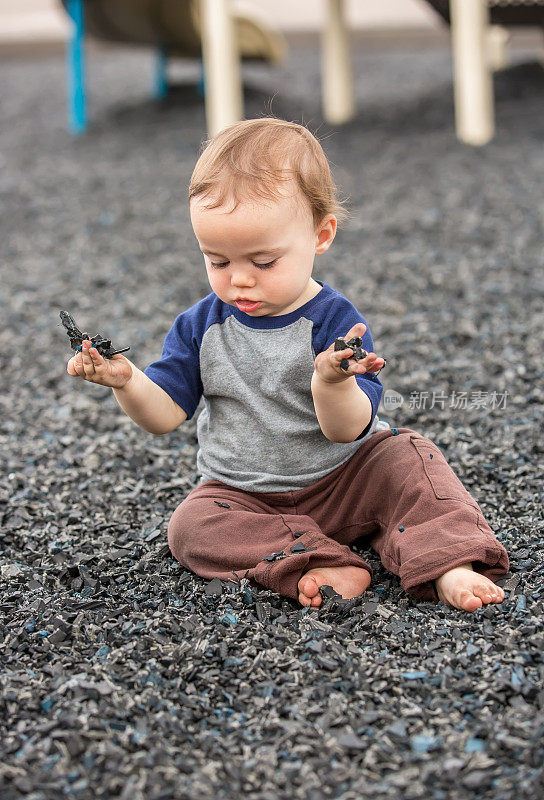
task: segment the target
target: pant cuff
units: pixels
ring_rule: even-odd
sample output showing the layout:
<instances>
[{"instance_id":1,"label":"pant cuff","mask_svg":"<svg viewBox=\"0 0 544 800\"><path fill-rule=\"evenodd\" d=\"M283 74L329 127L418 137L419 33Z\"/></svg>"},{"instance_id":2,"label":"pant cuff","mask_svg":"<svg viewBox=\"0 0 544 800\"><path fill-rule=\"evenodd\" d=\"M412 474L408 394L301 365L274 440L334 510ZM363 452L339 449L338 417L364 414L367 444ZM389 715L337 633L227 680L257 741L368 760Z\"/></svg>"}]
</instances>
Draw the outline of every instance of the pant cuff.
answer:
<instances>
[{"instance_id":1,"label":"pant cuff","mask_svg":"<svg viewBox=\"0 0 544 800\"><path fill-rule=\"evenodd\" d=\"M410 568L410 561L400 569L401 587L413 598L422 601L440 601L433 581L440 577L446 572L467 562L472 562L474 570L494 581L508 572L509 566L509 560L506 550L499 542L491 544L472 545L459 554L459 545L445 548L439 548L417 559L421 563L416 567Z\"/></svg>"},{"instance_id":2,"label":"pant cuff","mask_svg":"<svg viewBox=\"0 0 544 800\"><path fill-rule=\"evenodd\" d=\"M373 572L369 564L351 550L349 546L340 544L324 535L312 532L305 534L293 536L292 544L285 548L286 557L269 564L261 571L260 567L267 562L260 562L254 575L255 580L283 596L298 600L298 583L303 574L310 569L324 567L356 566L368 570L372 580ZM307 550L314 548L311 552L291 553L290 548L298 543L303 544Z\"/></svg>"}]
</instances>

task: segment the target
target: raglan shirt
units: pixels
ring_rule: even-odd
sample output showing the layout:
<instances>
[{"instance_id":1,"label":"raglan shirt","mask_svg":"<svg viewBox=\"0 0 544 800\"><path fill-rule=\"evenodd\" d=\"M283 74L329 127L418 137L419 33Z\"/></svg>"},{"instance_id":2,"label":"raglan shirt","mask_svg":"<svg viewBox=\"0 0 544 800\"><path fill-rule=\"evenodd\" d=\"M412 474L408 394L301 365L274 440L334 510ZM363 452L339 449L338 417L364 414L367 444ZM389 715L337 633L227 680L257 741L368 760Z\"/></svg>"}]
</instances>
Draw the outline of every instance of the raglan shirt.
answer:
<instances>
[{"instance_id":1,"label":"raglan shirt","mask_svg":"<svg viewBox=\"0 0 544 800\"><path fill-rule=\"evenodd\" d=\"M349 459L370 436L391 426L376 415L384 388L377 376L370 373L356 374L357 385L368 395L372 405L371 421L352 443L335 443L326 438L318 423L311 391L315 357L360 321L367 325L361 346L369 352L373 351L373 340L367 321L344 295L321 281L317 281L323 288L303 306L285 315L254 317L222 301L213 292L179 315L165 337L161 358L148 366L144 373L158 385L192 418L202 398L205 404L197 420L198 451L197 468L201 483L213 479L243 490L257 492L276 492L294 490L313 484Z\"/></svg>"}]
</instances>

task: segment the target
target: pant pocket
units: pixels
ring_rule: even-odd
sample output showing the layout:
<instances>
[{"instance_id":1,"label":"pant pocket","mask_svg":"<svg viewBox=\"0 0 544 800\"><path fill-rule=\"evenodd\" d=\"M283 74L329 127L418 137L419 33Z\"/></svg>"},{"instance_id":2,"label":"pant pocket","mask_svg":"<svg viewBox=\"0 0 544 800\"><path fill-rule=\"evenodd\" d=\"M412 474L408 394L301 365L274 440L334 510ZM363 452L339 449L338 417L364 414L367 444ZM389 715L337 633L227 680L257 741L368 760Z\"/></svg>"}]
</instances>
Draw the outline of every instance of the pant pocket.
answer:
<instances>
[{"instance_id":1,"label":"pant pocket","mask_svg":"<svg viewBox=\"0 0 544 800\"><path fill-rule=\"evenodd\" d=\"M439 447L430 440L420 436L409 436L411 441L421 459L423 467L437 499L447 499L465 502L478 510L477 503L450 467Z\"/></svg>"}]
</instances>

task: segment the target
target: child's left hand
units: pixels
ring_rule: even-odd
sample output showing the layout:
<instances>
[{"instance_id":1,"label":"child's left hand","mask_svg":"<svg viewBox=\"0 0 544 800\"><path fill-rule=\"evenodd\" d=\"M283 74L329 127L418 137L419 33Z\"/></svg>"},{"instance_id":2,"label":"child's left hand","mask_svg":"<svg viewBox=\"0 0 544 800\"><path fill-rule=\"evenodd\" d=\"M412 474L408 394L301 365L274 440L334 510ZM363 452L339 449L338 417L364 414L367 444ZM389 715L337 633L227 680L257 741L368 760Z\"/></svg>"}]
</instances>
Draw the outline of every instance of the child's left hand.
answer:
<instances>
[{"instance_id":1,"label":"child's left hand","mask_svg":"<svg viewBox=\"0 0 544 800\"><path fill-rule=\"evenodd\" d=\"M343 370L340 365L343 359L349 359L354 352L351 348L335 351L333 342L328 349L317 355L314 364L314 369L317 374L324 382L331 383L341 382L354 375L369 372L375 372L381 369L385 364L385 360L372 352L359 361L349 361L348 371ZM348 339L358 336L363 337L367 325L363 323L356 323L343 338Z\"/></svg>"}]
</instances>

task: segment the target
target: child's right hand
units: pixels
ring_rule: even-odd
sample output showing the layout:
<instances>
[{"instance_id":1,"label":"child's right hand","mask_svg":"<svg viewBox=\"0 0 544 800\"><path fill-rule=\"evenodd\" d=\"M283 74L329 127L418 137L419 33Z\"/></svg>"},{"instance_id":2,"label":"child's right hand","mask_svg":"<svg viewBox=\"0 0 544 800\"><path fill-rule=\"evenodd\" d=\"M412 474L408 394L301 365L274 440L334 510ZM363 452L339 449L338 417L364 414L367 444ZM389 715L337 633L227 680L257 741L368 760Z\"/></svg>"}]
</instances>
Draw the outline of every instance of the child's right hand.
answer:
<instances>
[{"instance_id":1,"label":"child's right hand","mask_svg":"<svg viewBox=\"0 0 544 800\"><path fill-rule=\"evenodd\" d=\"M385 359L378 357L374 352L367 353L366 357L357 362L349 360L354 351L351 347L338 351L334 351L334 341L326 350L318 354L314 363L314 371L325 383L336 383L344 381L354 375L379 370L385 366ZM347 333L344 338L348 340L356 336L363 336L367 328L364 323L356 323ZM345 372L341 367L341 362L344 358L348 360L348 368Z\"/></svg>"},{"instance_id":2,"label":"child's right hand","mask_svg":"<svg viewBox=\"0 0 544 800\"><path fill-rule=\"evenodd\" d=\"M78 353L69 360L67 367L68 374L74 377L81 377L85 380L112 388L121 388L131 379L133 371L131 364L122 354L115 354L111 359L107 359L99 354L87 338L82 344L82 351Z\"/></svg>"}]
</instances>

